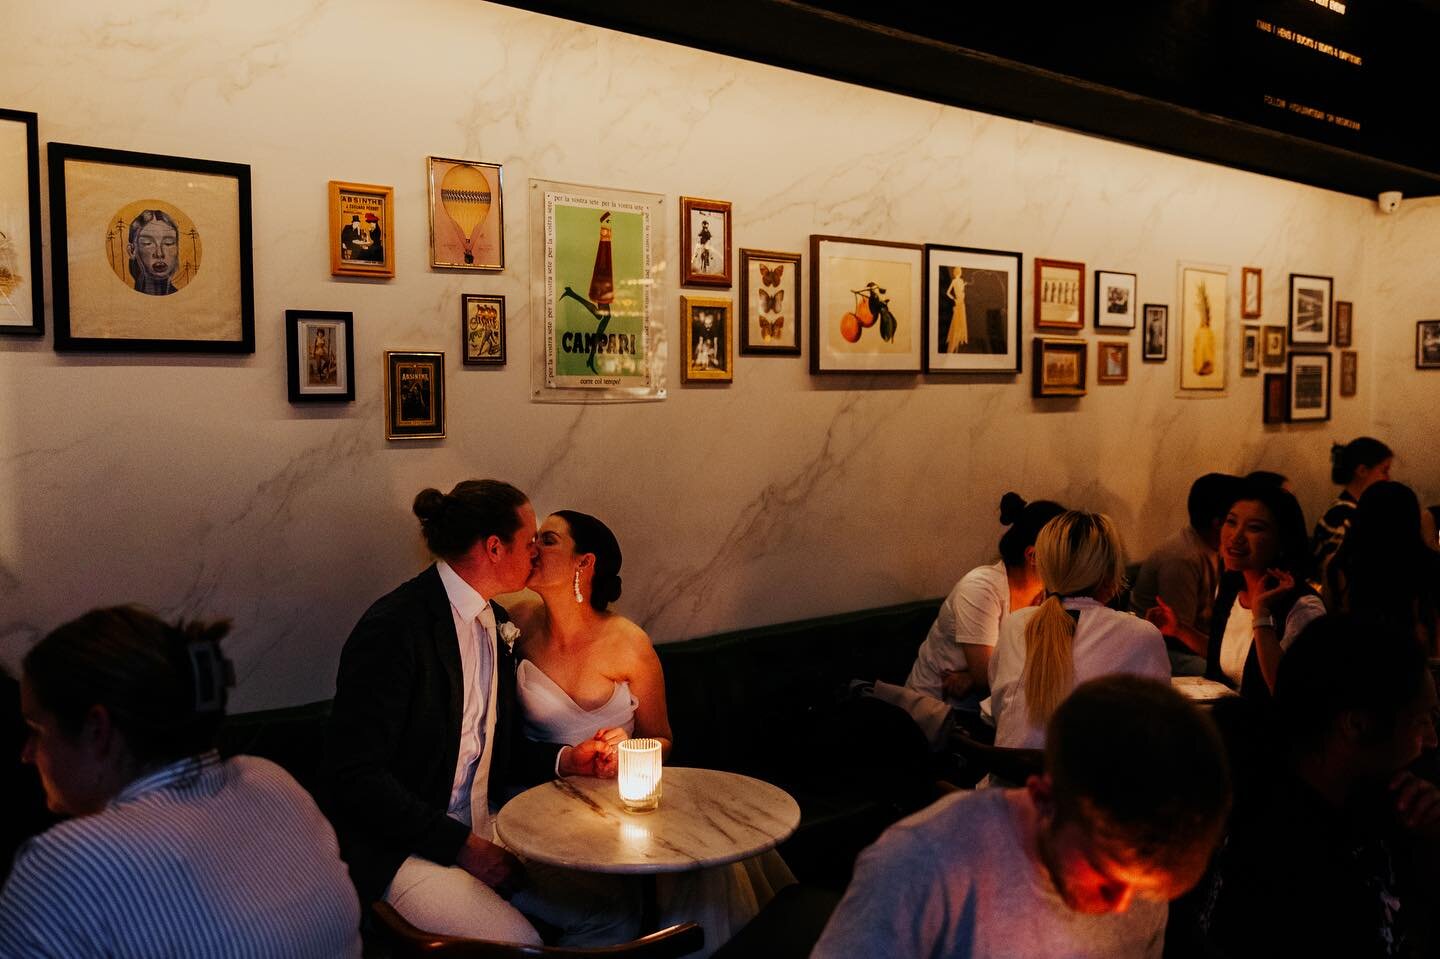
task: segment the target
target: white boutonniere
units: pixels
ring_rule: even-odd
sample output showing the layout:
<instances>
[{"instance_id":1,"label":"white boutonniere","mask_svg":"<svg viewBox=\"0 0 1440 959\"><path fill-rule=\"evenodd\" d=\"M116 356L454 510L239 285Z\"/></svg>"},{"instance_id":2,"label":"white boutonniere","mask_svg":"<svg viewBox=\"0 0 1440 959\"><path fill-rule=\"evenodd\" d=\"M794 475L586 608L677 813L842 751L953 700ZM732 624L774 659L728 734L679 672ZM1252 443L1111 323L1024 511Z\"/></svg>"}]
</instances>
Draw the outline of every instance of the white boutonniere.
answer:
<instances>
[{"instance_id":1,"label":"white boutonniere","mask_svg":"<svg viewBox=\"0 0 1440 959\"><path fill-rule=\"evenodd\" d=\"M514 646L516 641L520 636L520 630L511 622L507 621L498 625L498 636L506 645L507 651L513 655Z\"/></svg>"}]
</instances>

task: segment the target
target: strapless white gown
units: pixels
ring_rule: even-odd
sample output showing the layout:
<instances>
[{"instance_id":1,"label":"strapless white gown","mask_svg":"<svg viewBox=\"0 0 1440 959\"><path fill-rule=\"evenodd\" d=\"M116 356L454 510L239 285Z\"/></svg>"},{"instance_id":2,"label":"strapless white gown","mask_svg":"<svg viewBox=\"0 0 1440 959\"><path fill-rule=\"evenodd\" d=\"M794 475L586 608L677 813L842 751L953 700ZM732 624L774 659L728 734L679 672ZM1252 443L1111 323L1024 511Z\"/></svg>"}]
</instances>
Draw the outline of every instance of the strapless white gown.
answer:
<instances>
[{"instance_id":1,"label":"strapless white gown","mask_svg":"<svg viewBox=\"0 0 1440 959\"><path fill-rule=\"evenodd\" d=\"M661 927L685 921L698 921L704 930L705 948L693 956L708 957L751 920L778 890L797 881L780 856L772 850L737 863L683 873L658 875L657 884ZM593 736L598 729L620 727L632 734L637 702L626 683L616 683L610 700L594 710L583 709L555 682L529 660L521 660L517 673L517 694L522 709L526 736L537 741L574 745Z\"/></svg>"}]
</instances>

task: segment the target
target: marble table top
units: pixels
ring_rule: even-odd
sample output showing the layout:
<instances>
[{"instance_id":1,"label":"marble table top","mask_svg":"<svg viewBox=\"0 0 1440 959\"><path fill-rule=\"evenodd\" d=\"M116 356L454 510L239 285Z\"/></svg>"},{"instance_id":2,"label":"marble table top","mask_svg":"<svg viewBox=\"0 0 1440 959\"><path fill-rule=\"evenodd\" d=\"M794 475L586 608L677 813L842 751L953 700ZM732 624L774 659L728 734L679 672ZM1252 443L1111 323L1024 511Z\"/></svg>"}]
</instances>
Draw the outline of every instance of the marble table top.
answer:
<instances>
[{"instance_id":1,"label":"marble table top","mask_svg":"<svg viewBox=\"0 0 1440 959\"><path fill-rule=\"evenodd\" d=\"M500 841L522 858L585 871L631 874L677 872L736 861L774 847L793 833L799 822L799 809L792 797L777 787L749 777L716 770L666 766L663 773L661 802L655 811L632 814L621 805L616 780L574 776L533 787L502 806L495 824Z\"/></svg>"},{"instance_id":2,"label":"marble table top","mask_svg":"<svg viewBox=\"0 0 1440 959\"><path fill-rule=\"evenodd\" d=\"M1198 704L1206 704L1237 695L1237 692L1224 684L1207 678L1195 676L1176 676L1171 679L1172 687Z\"/></svg>"}]
</instances>

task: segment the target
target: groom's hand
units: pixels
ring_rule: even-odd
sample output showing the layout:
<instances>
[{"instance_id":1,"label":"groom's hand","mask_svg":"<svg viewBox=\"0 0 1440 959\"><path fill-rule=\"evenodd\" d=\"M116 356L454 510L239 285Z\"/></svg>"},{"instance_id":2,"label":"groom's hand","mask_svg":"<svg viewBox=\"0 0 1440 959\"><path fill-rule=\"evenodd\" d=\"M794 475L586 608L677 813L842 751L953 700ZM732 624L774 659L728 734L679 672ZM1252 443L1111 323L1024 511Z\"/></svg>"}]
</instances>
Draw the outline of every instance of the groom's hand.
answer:
<instances>
[{"instance_id":1,"label":"groom's hand","mask_svg":"<svg viewBox=\"0 0 1440 959\"><path fill-rule=\"evenodd\" d=\"M456 865L508 898L519 886L523 877L523 867L517 858L507 850L472 833L468 837L456 860Z\"/></svg>"}]
</instances>

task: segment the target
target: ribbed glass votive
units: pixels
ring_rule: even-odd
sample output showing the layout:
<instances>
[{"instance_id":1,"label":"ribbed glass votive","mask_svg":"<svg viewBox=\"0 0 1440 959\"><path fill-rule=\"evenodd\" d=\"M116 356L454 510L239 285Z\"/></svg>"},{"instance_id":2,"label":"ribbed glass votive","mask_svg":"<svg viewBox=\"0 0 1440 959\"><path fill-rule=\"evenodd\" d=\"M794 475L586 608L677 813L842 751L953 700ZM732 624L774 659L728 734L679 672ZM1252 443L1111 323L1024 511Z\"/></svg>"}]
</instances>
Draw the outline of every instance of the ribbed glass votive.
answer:
<instances>
[{"instance_id":1,"label":"ribbed glass votive","mask_svg":"<svg viewBox=\"0 0 1440 959\"><path fill-rule=\"evenodd\" d=\"M626 739L618 745L618 781L620 798L626 809L636 813L657 809L661 795L662 761L660 740L651 738Z\"/></svg>"}]
</instances>

